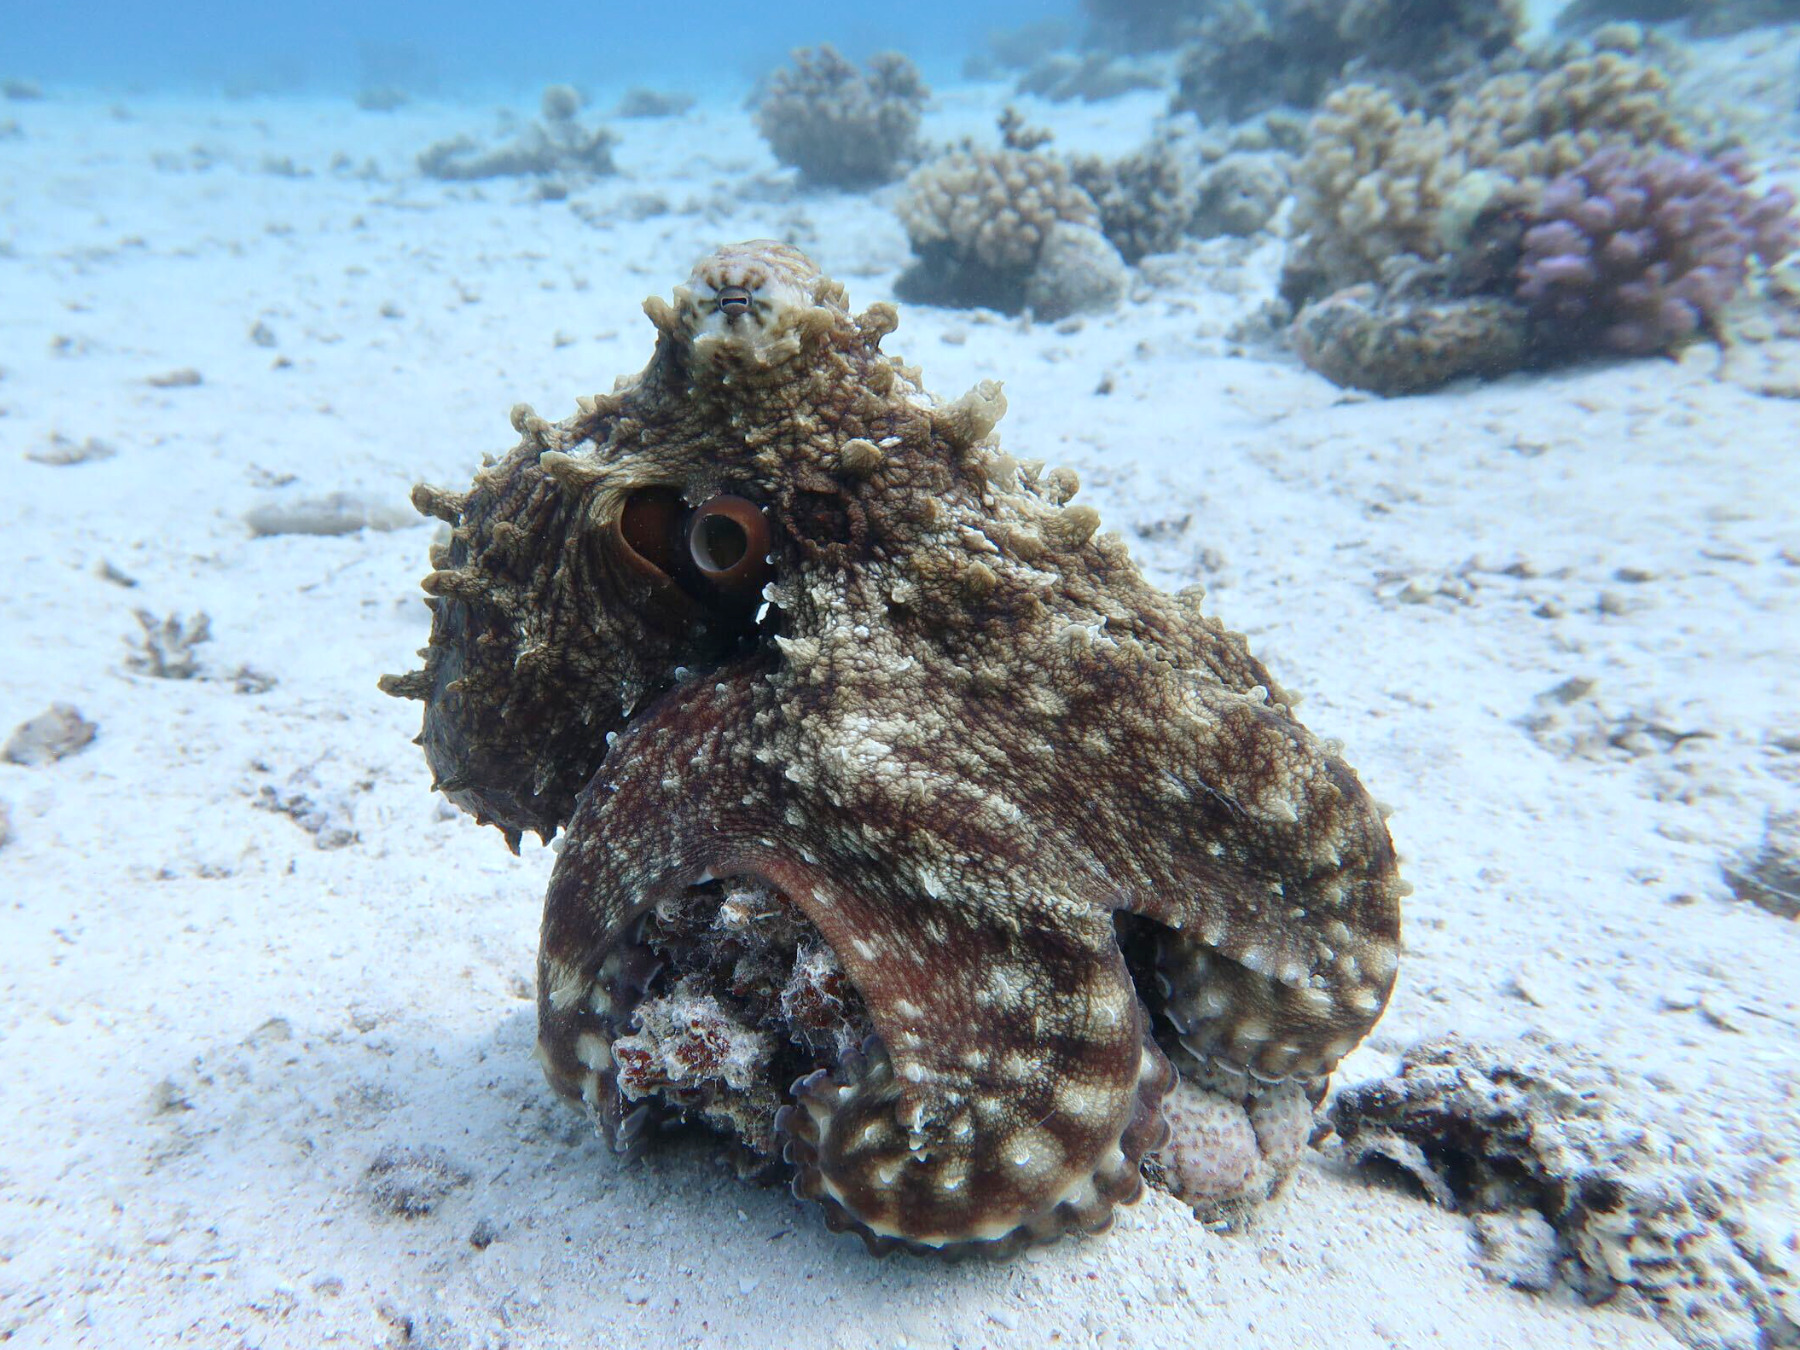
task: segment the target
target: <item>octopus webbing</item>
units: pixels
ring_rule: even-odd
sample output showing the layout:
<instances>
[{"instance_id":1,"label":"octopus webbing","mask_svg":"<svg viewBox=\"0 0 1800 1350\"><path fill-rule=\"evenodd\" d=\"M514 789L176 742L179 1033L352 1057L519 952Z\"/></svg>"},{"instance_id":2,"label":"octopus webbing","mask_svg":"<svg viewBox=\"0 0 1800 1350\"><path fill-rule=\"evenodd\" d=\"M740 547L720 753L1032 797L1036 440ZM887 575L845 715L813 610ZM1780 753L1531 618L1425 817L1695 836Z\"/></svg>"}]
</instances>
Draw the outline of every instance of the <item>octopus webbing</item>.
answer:
<instances>
[{"instance_id":1,"label":"octopus webbing","mask_svg":"<svg viewBox=\"0 0 1800 1350\"><path fill-rule=\"evenodd\" d=\"M1288 696L1192 591L1155 589L1077 493L1075 474L1007 455L993 434L1006 402L993 381L940 403L880 343L898 324L892 304L851 313L845 291L793 248L760 240L715 251L667 301L646 301L657 344L647 368L555 423L516 407L517 448L481 469L466 494L419 486L414 504L451 526L423 583L434 615L424 670L382 681L388 692L424 701L423 745L439 791L507 836L563 834L544 909L538 970L539 1058L554 1089L585 1108L621 1153L684 1121L720 1131L745 1174L790 1175L794 1192L875 1250L1001 1255L1072 1232L1101 1232L1151 1177L1204 1211L1265 1197L1302 1155L1325 1077L1381 1015L1395 976L1402 884L1382 814L1349 767L1297 722Z\"/></svg>"}]
</instances>

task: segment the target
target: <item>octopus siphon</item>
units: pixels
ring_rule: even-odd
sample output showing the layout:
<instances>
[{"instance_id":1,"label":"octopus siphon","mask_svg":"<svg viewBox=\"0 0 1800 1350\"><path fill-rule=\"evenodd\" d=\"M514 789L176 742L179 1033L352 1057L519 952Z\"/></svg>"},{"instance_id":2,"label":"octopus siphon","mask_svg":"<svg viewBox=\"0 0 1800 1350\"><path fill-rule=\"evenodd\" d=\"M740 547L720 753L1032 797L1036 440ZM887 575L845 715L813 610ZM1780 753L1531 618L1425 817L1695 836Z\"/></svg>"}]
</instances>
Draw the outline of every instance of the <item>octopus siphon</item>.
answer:
<instances>
[{"instance_id":1,"label":"octopus siphon","mask_svg":"<svg viewBox=\"0 0 1800 1350\"><path fill-rule=\"evenodd\" d=\"M1290 697L1191 591L1155 589L1077 493L1076 475L1006 454L993 434L1006 402L994 381L941 403L880 343L898 324L892 304L851 313L845 291L792 247L760 240L715 251L667 301L645 302L658 336L649 365L558 423L515 408L519 445L458 492L419 486L414 504L450 527L422 584L434 615L423 670L383 679L386 691L424 702L422 744L438 791L507 837L563 835L546 898L538 968L538 1055L549 1081L628 1155L681 1123L712 1128L746 1177L778 1178L873 1250L1001 1256L1075 1232L1099 1233L1151 1180L1209 1216L1246 1212L1279 1187L1305 1151L1326 1077L1382 1013L1396 974L1402 883L1383 815L1349 766L1297 722Z\"/></svg>"}]
</instances>

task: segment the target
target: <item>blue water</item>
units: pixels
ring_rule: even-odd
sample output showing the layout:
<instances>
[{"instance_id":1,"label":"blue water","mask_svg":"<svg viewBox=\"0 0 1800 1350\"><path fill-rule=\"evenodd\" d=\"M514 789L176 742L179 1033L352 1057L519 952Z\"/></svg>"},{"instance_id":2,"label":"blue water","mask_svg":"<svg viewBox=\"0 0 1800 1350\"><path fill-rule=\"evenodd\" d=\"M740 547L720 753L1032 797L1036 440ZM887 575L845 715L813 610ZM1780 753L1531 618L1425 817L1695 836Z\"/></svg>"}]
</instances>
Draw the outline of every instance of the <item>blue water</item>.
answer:
<instances>
[{"instance_id":1,"label":"blue water","mask_svg":"<svg viewBox=\"0 0 1800 1350\"><path fill-rule=\"evenodd\" d=\"M423 0L331 0L304 4L187 0L169 5L110 0L105 3L45 4L0 2L0 75L30 77L50 86L100 86L124 92L201 91L293 93L387 84L450 95L540 87L547 79L609 89L649 80L703 94L721 80L736 90L780 61L792 47L830 41L854 59L884 47L903 50L930 75L950 76L991 27L1011 27L1052 15L1076 16L1074 1L984 0L979 5L932 0L904 5L848 5L830 0L786 0L780 5L747 4L737 0L688 0L674 4L554 4L428 3Z\"/></svg>"}]
</instances>

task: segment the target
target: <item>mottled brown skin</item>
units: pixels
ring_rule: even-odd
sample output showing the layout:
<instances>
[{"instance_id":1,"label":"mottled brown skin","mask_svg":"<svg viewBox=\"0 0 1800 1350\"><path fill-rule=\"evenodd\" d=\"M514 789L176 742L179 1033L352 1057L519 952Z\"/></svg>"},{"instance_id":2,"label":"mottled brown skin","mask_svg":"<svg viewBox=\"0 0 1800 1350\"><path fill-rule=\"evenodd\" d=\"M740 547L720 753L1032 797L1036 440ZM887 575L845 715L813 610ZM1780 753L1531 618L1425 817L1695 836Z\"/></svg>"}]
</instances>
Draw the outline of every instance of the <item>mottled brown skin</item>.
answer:
<instances>
[{"instance_id":1,"label":"mottled brown skin","mask_svg":"<svg viewBox=\"0 0 1800 1350\"><path fill-rule=\"evenodd\" d=\"M831 944L877 1029L864 1053L802 1079L780 1121L798 1192L876 1248L1002 1253L1073 1230L1097 1231L1140 1192L1139 1164L1165 1137L1160 1102L1176 1080L1150 1011L1169 1019L1163 1044L1252 1099L1263 1084L1318 1081L1376 1020L1394 980L1400 886L1386 827L1354 773L1307 732L1243 640L1200 612L1197 594L1153 589L1089 507L1069 505L1074 475L1011 460L990 436L1004 403L995 385L935 407L879 342L896 324L889 305L851 317L842 290L789 247L755 242L704 259L673 304L646 303L660 337L647 370L559 425L517 412L523 442L461 498L421 489L419 502L457 526L425 587L438 597L426 670L388 684L427 703L423 745L452 798L507 832L568 830L547 896L539 969L540 1055L553 1085L585 1103L622 1148L638 1140L648 1115L620 1099L609 1055L650 975L633 930L651 903L709 877L748 876L783 892ZM773 526L768 611L726 622L643 568L619 539L619 514L634 491L672 486L690 503L727 491L764 505ZM1139 990L1119 946L1116 910L1157 924L1161 990Z\"/></svg>"}]
</instances>

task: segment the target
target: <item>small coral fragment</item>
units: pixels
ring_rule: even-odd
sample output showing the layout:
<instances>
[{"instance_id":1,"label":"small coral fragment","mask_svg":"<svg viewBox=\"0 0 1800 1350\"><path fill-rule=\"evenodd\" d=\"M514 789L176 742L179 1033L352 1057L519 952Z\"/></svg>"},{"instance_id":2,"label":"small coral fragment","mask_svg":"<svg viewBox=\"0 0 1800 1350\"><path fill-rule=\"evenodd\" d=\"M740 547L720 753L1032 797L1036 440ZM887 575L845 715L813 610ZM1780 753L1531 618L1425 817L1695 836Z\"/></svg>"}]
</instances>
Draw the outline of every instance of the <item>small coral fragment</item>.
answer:
<instances>
[{"instance_id":1,"label":"small coral fragment","mask_svg":"<svg viewBox=\"0 0 1800 1350\"><path fill-rule=\"evenodd\" d=\"M159 620L151 611L140 609L134 612L142 631L135 643L128 642L132 649L125 659L127 668L158 678L175 679L193 678L199 671L199 656L196 648L211 640L209 616L201 612L184 621L177 614L170 614Z\"/></svg>"},{"instance_id":2,"label":"small coral fragment","mask_svg":"<svg viewBox=\"0 0 1800 1350\"><path fill-rule=\"evenodd\" d=\"M1800 813L1772 814L1766 823L1763 838L1758 846L1724 865L1724 876L1734 896L1779 917L1800 920Z\"/></svg>"},{"instance_id":3,"label":"small coral fragment","mask_svg":"<svg viewBox=\"0 0 1800 1350\"><path fill-rule=\"evenodd\" d=\"M49 764L82 750L94 740L98 729L95 723L87 721L74 706L62 703L54 703L45 712L20 724L13 732L0 754L7 762L30 767Z\"/></svg>"},{"instance_id":4,"label":"small coral fragment","mask_svg":"<svg viewBox=\"0 0 1800 1350\"><path fill-rule=\"evenodd\" d=\"M431 1214L454 1192L470 1184L474 1177L468 1169L455 1161L442 1148L393 1146L383 1150L371 1163L364 1174L364 1184L369 1198L378 1209L402 1218L417 1219Z\"/></svg>"}]
</instances>

